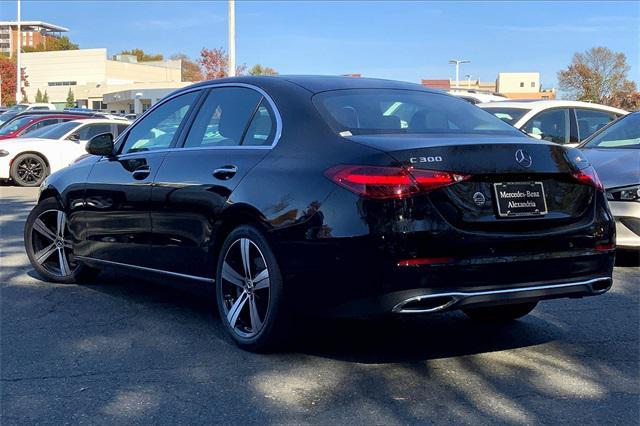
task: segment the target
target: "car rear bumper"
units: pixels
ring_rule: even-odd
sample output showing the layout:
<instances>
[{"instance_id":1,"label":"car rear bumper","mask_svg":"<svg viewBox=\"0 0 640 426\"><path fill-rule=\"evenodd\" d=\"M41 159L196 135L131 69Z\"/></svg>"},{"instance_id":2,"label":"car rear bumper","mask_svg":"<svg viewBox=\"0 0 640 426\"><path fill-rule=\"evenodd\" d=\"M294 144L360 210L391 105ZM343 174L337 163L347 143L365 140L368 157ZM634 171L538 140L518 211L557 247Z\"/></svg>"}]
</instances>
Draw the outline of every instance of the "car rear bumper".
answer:
<instances>
[{"instance_id":1,"label":"car rear bumper","mask_svg":"<svg viewBox=\"0 0 640 426\"><path fill-rule=\"evenodd\" d=\"M602 294L612 287L612 277L600 277L581 281L537 284L521 287L470 292L458 291L439 293L430 293L411 297L403 300L394 306L392 310L395 313L425 313L495 304L519 303L553 298L570 297L581 297Z\"/></svg>"},{"instance_id":2,"label":"car rear bumper","mask_svg":"<svg viewBox=\"0 0 640 426\"><path fill-rule=\"evenodd\" d=\"M632 201L613 201L609 203L611 211L616 221L616 244L618 248L627 249L640 250L640 203Z\"/></svg>"},{"instance_id":3,"label":"car rear bumper","mask_svg":"<svg viewBox=\"0 0 640 426\"><path fill-rule=\"evenodd\" d=\"M389 314L424 314L457 310L467 308L493 306L532 302L549 299L566 298L578 298L603 294L612 287L612 276L600 276L568 281L563 280L520 283L506 287L502 286L480 290L459 289L454 287L446 289L428 289L422 288L393 292L378 296L355 300L336 307L329 311L329 315L337 317L370 316Z\"/></svg>"}]
</instances>

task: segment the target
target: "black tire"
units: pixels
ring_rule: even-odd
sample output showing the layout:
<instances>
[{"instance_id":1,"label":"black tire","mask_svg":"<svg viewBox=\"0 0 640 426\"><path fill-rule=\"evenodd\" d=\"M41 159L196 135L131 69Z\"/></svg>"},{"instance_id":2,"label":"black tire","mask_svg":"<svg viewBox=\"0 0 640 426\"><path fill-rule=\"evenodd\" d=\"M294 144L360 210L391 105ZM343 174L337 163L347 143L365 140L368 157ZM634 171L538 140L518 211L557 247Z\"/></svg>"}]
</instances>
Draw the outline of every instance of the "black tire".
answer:
<instances>
[{"instance_id":1,"label":"black tire","mask_svg":"<svg viewBox=\"0 0 640 426\"><path fill-rule=\"evenodd\" d=\"M463 309L463 312L470 318L477 321L495 323L512 321L522 317L530 313L536 306L538 302L531 302L527 303L513 304L508 305L476 308Z\"/></svg>"},{"instance_id":2,"label":"black tire","mask_svg":"<svg viewBox=\"0 0 640 426\"><path fill-rule=\"evenodd\" d=\"M10 171L10 176L12 180L16 185L24 187L36 187L40 185L49 174L49 170L45 160L37 154L27 153L18 156L13 160Z\"/></svg>"},{"instance_id":3,"label":"black tire","mask_svg":"<svg viewBox=\"0 0 640 426\"><path fill-rule=\"evenodd\" d=\"M25 224L24 235L25 248L29 259L36 272L48 281L69 284L93 277L99 271L76 261L73 256L73 245L68 237L68 226L66 217L59 202L54 198L48 198L39 202L30 213ZM62 212L63 216L59 221L63 224L64 231L60 234L57 230L58 212ZM66 263L60 258L61 254L66 259ZM47 227L48 233L43 227Z\"/></svg>"},{"instance_id":4,"label":"black tire","mask_svg":"<svg viewBox=\"0 0 640 426\"><path fill-rule=\"evenodd\" d=\"M257 228L247 225L236 227L226 238L221 248L217 264L216 285L217 304L221 320L227 333L238 346L249 351L260 352L272 351L283 344L290 329L290 318L284 292L282 276L275 257L265 237ZM250 272L247 274L244 263L246 251ZM266 285L263 277L266 269ZM247 280L247 275L252 279Z\"/></svg>"}]
</instances>

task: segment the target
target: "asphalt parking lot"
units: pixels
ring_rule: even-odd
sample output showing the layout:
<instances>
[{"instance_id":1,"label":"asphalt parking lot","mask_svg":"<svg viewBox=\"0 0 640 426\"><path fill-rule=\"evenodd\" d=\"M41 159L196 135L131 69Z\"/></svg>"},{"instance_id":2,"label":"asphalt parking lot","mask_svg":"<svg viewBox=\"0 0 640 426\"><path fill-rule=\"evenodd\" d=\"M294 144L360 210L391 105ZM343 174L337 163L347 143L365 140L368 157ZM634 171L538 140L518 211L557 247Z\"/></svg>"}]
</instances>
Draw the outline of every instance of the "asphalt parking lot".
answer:
<instances>
[{"instance_id":1,"label":"asphalt parking lot","mask_svg":"<svg viewBox=\"0 0 640 426\"><path fill-rule=\"evenodd\" d=\"M531 315L509 326L475 325L456 312L387 323L375 321L319 322L301 324L302 338L283 354L257 355L239 350L226 339L206 293L195 293L123 275L103 274L94 281L81 285L57 285L41 281L30 268L22 243L23 223L35 200L36 190L1 186L0 191L0 351L2 424L53 423L261 423L380 424L447 423L481 424L497 422L524 424L638 424L640 417L640 267L616 266L614 288L605 296L576 300L557 300L542 303Z\"/></svg>"}]
</instances>

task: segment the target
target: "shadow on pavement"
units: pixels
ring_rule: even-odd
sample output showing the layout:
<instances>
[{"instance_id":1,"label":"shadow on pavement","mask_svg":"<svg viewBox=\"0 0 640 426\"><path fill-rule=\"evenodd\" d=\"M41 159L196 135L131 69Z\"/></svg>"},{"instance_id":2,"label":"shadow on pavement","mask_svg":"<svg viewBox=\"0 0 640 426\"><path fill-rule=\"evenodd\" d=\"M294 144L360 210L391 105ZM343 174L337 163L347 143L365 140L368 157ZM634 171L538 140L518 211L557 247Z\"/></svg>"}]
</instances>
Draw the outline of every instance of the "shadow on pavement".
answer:
<instances>
[{"instance_id":1,"label":"shadow on pavement","mask_svg":"<svg viewBox=\"0 0 640 426\"><path fill-rule=\"evenodd\" d=\"M151 423L166 424L217 423L242 424L292 423L345 424L503 423L636 424L639 414L639 293L635 268L620 269L619 276L626 279L606 295L592 298L544 302L528 317L504 326L476 324L457 313L388 320L342 321L297 320L299 336L286 351L267 355L250 354L234 347L224 335L210 290L177 288L128 275L106 272L83 285L60 285L42 282L28 265L21 242L21 227L32 202L3 197L0 249L3 257L0 320L0 404L3 425L39 422L60 423Z\"/></svg>"}]
</instances>

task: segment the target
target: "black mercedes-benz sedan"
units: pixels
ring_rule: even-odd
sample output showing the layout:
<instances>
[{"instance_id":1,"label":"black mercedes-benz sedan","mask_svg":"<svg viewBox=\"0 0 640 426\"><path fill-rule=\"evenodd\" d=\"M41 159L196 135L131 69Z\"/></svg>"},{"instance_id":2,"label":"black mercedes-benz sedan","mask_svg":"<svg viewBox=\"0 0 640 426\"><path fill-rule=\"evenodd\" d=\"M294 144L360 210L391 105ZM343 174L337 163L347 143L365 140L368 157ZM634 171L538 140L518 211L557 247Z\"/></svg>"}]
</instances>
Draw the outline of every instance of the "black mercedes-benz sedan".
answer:
<instances>
[{"instance_id":1,"label":"black mercedes-benz sedan","mask_svg":"<svg viewBox=\"0 0 640 426\"><path fill-rule=\"evenodd\" d=\"M597 174L578 150L535 140L466 101L413 84L364 78L284 76L222 79L196 84L173 93L151 108L114 141L110 134L98 135L87 143L88 156L47 178L25 228L26 249L35 270L51 281L71 283L106 266L127 269L171 281L189 280L216 287L217 308L230 337L247 350L267 350L284 340L294 319L304 314L339 316L407 315L460 309L475 320L508 321L528 314L541 299L601 295L612 286L615 225Z\"/></svg>"}]
</instances>

